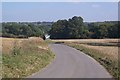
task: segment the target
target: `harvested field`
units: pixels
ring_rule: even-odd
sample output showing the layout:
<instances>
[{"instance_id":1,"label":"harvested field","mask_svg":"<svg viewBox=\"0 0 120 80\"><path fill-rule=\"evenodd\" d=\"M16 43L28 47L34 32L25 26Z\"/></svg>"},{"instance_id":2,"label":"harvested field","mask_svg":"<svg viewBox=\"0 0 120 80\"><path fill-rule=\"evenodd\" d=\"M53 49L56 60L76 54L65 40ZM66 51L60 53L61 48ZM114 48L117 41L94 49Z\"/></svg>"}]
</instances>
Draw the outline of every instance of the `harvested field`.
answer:
<instances>
[{"instance_id":1,"label":"harvested field","mask_svg":"<svg viewBox=\"0 0 120 80\"><path fill-rule=\"evenodd\" d=\"M51 41L56 42L73 42L86 43L93 43L91 42L100 43L118 43L118 39L56 39L55 41L55 39Z\"/></svg>"},{"instance_id":2,"label":"harvested field","mask_svg":"<svg viewBox=\"0 0 120 80\"><path fill-rule=\"evenodd\" d=\"M118 47L110 46L93 46L85 44L81 44L81 46L83 46L87 48L97 50L99 52L103 53L105 55L109 56L109 57L114 59L118 59Z\"/></svg>"}]
</instances>

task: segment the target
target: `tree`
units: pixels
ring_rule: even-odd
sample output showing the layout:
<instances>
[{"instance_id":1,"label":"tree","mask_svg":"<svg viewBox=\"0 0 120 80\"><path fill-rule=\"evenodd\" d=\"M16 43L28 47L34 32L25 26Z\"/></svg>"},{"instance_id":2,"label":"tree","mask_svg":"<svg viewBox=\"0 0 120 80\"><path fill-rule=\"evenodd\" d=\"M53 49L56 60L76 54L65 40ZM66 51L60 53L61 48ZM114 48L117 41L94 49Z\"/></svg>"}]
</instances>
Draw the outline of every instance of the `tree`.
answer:
<instances>
[{"instance_id":1,"label":"tree","mask_svg":"<svg viewBox=\"0 0 120 80\"><path fill-rule=\"evenodd\" d=\"M85 27L84 29L83 19L80 17L74 16L73 18L68 20L69 21L65 20L59 20L52 25L52 29L50 31L51 38L65 38L63 39L70 38L82 38L82 34L83 34Z\"/></svg>"},{"instance_id":2,"label":"tree","mask_svg":"<svg viewBox=\"0 0 120 80\"><path fill-rule=\"evenodd\" d=\"M96 34L97 38L102 38L100 39L105 38L106 38L108 34L107 26L105 25L99 25L96 31Z\"/></svg>"},{"instance_id":3,"label":"tree","mask_svg":"<svg viewBox=\"0 0 120 80\"><path fill-rule=\"evenodd\" d=\"M108 28L108 37L111 38L119 38L120 36L119 35L118 28L119 30L118 26L119 28L118 24L115 24L111 26Z\"/></svg>"},{"instance_id":4,"label":"tree","mask_svg":"<svg viewBox=\"0 0 120 80\"><path fill-rule=\"evenodd\" d=\"M6 23L2 23L2 34L3 32L2 36L5 37L16 37L23 38L28 37L35 36L39 37L40 35L42 37L44 33L44 32L48 29L43 27L45 26L37 25L36 25L32 23L23 23L25 22L21 23L12 22L8 22Z\"/></svg>"},{"instance_id":5,"label":"tree","mask_svg":"<svg viewBox=\"0 0 120 80\"><path fill-rule=\"evenodd\" d=\"M51 29L50 32L51 38L60 38L58 39L64 38L68 38L67 34L68 36L68 30L67 32L68 28L68 21L66 20L59 20L53 24Z\"/></svg>"},{"instance_id":6,"label":"tree","mask_svg":"<svg viewBox=\"0 0 120 80\"><path fill-rule=\"evenodd\" d=\"M105 23L93 23L89 24L89 32L93 33L91 34L91 38L107 38L108 36L107 37L108 33L108 29L109 25Z\"/></svg>"}]
</instances>

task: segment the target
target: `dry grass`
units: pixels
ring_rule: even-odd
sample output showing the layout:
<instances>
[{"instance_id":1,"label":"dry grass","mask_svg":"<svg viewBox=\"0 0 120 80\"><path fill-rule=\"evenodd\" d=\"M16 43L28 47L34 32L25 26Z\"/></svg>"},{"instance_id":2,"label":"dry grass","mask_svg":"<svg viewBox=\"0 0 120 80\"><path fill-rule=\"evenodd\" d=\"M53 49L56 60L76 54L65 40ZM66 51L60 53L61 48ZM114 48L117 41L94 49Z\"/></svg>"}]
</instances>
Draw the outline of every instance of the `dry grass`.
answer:
<instances>
[{"instance_id":1,"label":"dry grass","mask_svg":"<svg viewBox=\"0 0 120 80\"><path fill-rule=\"evenodd\" d=\"M63 39L56 39L55 41L55 39L51 41L56 42L77 42L82 43L95 42L103 43L110 42L114 42L112 43L117 42L118 42L118 39L65 39L67 40Z\"/></svg>"},{"instance_id":2,"label":"dry grass","mask_svg":"<svg viewBox=\"0 0 120 80\"><path fill-rule=\"evenodd\" d=\"M110 57L111 58L119 60L118 59L118 47L110 46L93 46L85 44L80 44L80 45L90 49L92 49L96 50L102 54L103 54Z\"/></svg>"},{"instance_id":3,"label":"dry grass","mask_svg":"<svg viewBox=\"0 0 120 80\"><path fill-rule=\"evenodd\" d=\"M31 37L33 38L24 39L20 39L6 38L2 38L2 43L3 51L2 49L3 54L2 59L3 64L2 77L5 78L20 78L25 77L32 74L33 73L37 72L38 71L43 68L50 63L50 61L54 58L54 54L52 54L50 50L49 51L48 46L46 42L44 42L41 38L35 37Z\"/></svg>"},{"instance_id":4,"label":"dry grass","mask_svg":"<svg viewBox=\"0 0 120 80\"><path fill-rule=\"evenodd\" d=\"M32 43L30 44L35 43L33 44L40 46L38 47L44 48L48 48L47 44L45 44L43 40L41 38L35 37L31 37L27 39L23 39L15 38L17 39L13 38L1 38L2 42L2 53L5 54L10 54L11 50L12 51L15 44L20 47L24 47L23 46L24 43L29 41L30 42ZM39 44L40 45L38 45L38 44Z\"/></svg>"},{"instance_id":5,"label":"dry grass","mask_svg":"<svg viewBox=\"0 0 120 80\"><path fill-rule=\"evenodd\" d=\"M13 38L1 38L2 42L2 53L5 54L9 54L12 50L15 44L18 44L16 45L21 46L21 42L25 40L28 40L26 39L21 39L15 38L17 39Z\"/></svg>"},{"instance_id":6,"label":"dry grass","mask_svg":"<svg viewBox=\"0 0 120 80\"><path fill-rule=\"evenodd\" d=\"M9 54L7 53L11 52L14 42L14 39L12 39L2 38L2 49L4 52L3 53Z\"/></svg>"}]
</instances>

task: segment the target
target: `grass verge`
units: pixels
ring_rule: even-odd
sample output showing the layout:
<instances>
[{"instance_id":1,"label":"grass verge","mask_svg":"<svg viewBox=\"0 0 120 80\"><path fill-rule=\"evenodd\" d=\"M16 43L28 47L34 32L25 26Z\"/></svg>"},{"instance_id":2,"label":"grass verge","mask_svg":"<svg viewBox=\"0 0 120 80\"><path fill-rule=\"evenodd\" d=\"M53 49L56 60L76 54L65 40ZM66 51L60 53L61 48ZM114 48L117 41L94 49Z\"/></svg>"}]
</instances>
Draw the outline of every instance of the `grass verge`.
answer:
<instances>
[{"instance_id":1,"label":"grass verge","mask_svg":"<svg viewBox=\"0 0 120 80\"><path fill-rule=\"evenodd\" d=\"M3 69L2 70L2 77L5 78L23 78L36 72L40 70L50 63L53 58L54 58L54 54L49 50L47 43L36 38L36 39L19 40L14 40L13 43L15 45L13 45L11 50L7 50L10 52L9 53L5 53L4 49L6 50L6 49L7 48L3 48L2 65Z\"/></svg>"}]
</instances>

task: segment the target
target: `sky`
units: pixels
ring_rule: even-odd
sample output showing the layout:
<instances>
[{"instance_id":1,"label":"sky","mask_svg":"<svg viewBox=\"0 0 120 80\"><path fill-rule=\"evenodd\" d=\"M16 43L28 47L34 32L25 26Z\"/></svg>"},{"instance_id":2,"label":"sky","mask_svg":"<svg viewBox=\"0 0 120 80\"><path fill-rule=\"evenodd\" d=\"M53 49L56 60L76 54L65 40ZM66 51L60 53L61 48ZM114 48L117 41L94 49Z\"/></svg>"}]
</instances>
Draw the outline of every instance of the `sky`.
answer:
<instances>
[{"instance_id":1,"label":"sky","mask_svg":"<svg viewBox=\"0 0 120 80\"><path fill-rule=\"evenodd\" d=\"M5 22L20 22L42 21L56 21L60 19L68 19L73 17L74 16L81 16L84 20L84 22L89 22L106 21L113 21L118 20L118 3L116 2L79 2L75 1L77 2L9 2L2 2L2 21Z\"/></svg>"},{"instance_id":2,"label":"sky","mask_svg":"<svg viewBox=\"0 0 120 80\"><path fill-rule=\"evenodd\" d=\"M3 2L119 2L120 0L0 0Z\"/></svg>"}]
</instances>

